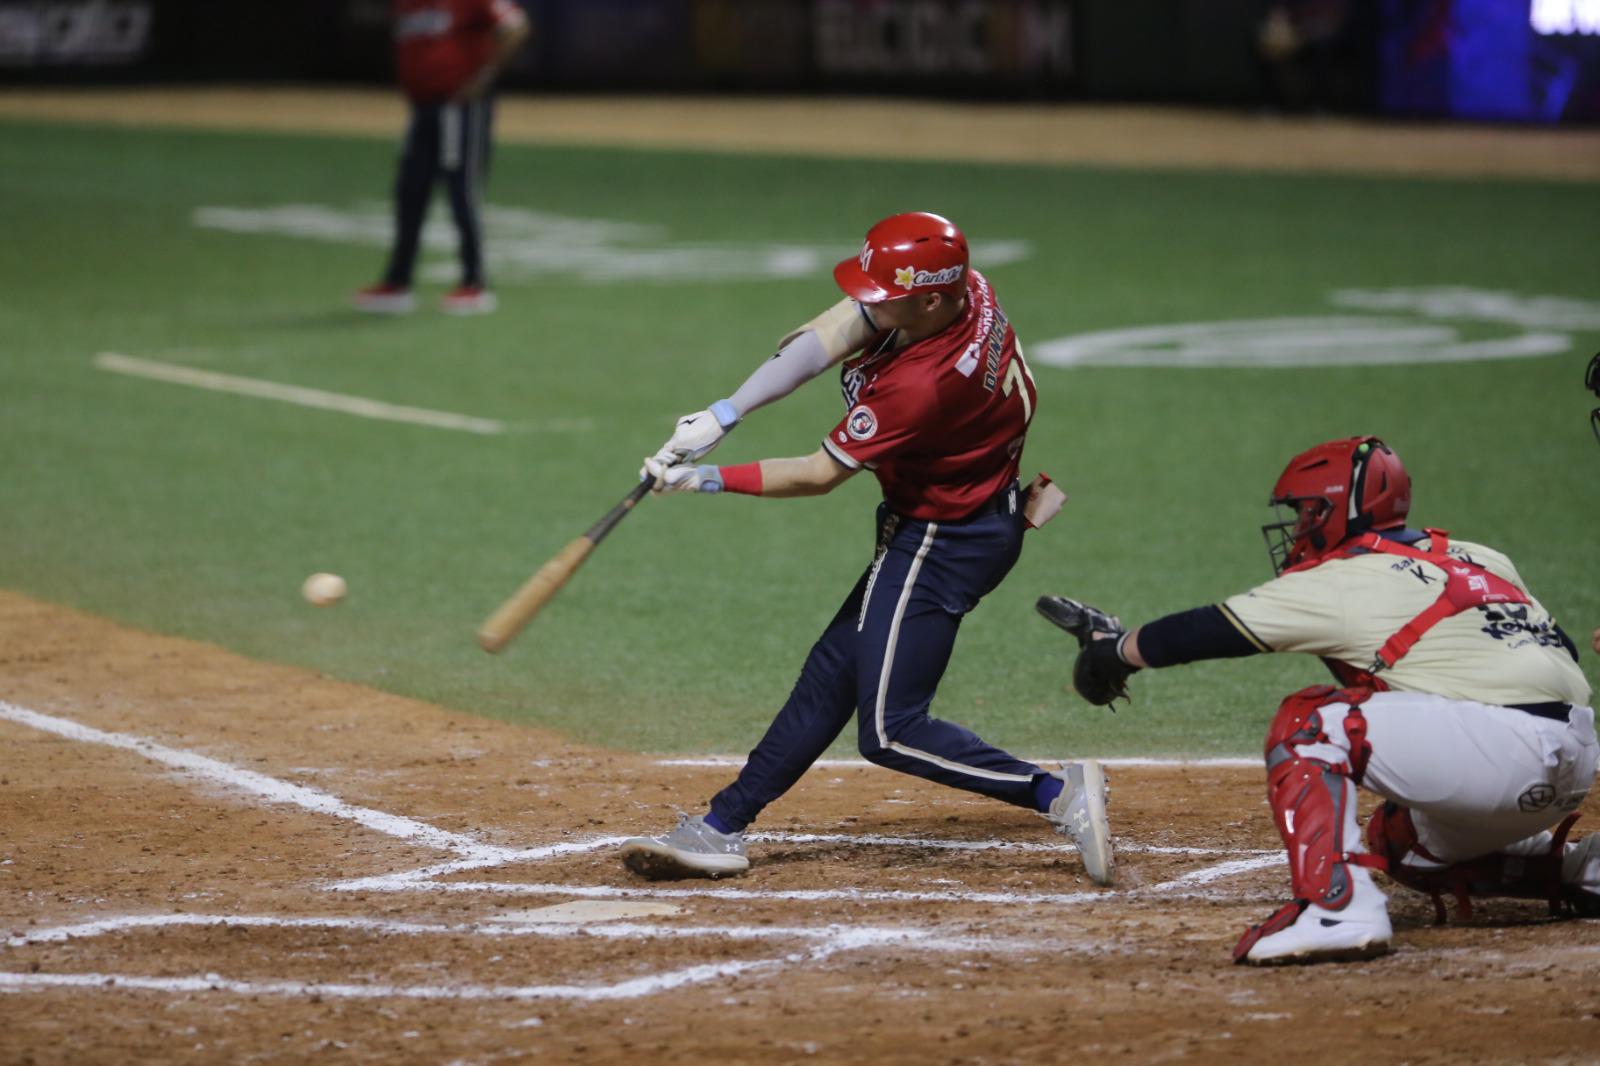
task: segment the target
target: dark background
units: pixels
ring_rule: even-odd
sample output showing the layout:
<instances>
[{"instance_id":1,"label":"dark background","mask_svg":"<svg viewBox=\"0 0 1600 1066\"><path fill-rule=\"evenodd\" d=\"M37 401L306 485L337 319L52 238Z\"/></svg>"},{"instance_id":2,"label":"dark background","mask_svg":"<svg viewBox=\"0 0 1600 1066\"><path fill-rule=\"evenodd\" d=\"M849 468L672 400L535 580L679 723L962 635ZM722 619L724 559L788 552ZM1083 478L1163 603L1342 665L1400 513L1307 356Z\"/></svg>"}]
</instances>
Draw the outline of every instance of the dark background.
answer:
<instances>
[{"instance_id":1,"label":"dark background","mask_svg":"<svg viewBox=\"0 0 1600 1066\"><path fill-rule=\"evenodd\" d=\"M945 97L1205 103L1303 111L1365 112L1539 122L1600 120L1600 0L523 0L538 34L507 74L508 86L548 91L873 92ZM194 80L384 83L391 76L386 0L0 0L0 80L16 83ZM1261 46L1261 31L1272 7L1295 29L1295 48L1274 60Z\"/></svg>"}]
</instances>

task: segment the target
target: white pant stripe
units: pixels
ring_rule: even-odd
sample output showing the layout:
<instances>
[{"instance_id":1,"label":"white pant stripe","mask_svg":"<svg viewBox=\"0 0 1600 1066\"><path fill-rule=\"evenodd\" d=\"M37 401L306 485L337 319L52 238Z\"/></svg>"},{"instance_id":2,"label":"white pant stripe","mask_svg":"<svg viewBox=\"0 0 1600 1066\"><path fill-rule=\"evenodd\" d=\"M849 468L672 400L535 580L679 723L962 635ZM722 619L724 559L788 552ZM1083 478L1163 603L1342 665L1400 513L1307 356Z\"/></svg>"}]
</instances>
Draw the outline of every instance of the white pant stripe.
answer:
<instances>
[{"instance_id":1,"label":"white pant stripe","mask_svg":"<svg viewBox=\"0 0 1600 1066\"><path fill-rule=\"evenodd\" d=\"M448 104L442 107L440 119L441 123L440 152L441 165L446 169L455 170L460 164L461 135L460 130L462 107L454 104Z\"/></svg>"},{"instance_id":2,"label":"white pant stripe","mask_svg":"<svg viewBox=\"0 0 1600 1066\"><path fill-rule=\"evenodd\" d=\"M991 780L1021 782L1031 781L1032 775L1011 774L977 768L954 762L928 752L921 751L888 739L885 727L885 710L888 687L895 656L901 622L923 562L933 544L938 526L931 521L907 574L891 623L881 671L875 704L875 727L880 747L939 766L948 770Z\"/></svg>"}]
</instances>

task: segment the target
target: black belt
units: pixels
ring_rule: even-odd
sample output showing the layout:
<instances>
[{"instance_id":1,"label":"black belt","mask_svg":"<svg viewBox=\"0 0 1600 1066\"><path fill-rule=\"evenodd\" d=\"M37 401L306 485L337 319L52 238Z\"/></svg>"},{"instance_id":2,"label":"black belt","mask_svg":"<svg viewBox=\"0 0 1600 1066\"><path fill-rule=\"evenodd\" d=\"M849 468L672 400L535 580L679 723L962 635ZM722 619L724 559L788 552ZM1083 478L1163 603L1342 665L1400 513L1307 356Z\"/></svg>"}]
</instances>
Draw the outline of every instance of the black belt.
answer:
<instances>
[{"instance_id":1,"label":"black belt","mask_svg":"<svg viewBox=\"0 0 1600 1066\"><path fill-rule=\"evenodd\" d=\"M1513 709L1539 717L1563 722L1568 721L1572 705L1561 701L1550 701L1537 703L1506 705Z\"/></svg>"},{"instance_id":2,"label":"black belt","mask_svg":"<svg viewBox=\"0 0 1600 1066\"><path fill-rule=\"evenodd\" d=\"M954 521L957 523L970 521L994 514L1014 514L1013 499L1017 508L1021 508L1020 485L1014 480L997 494L966 515Z\"/></svg>"}]
</instances>

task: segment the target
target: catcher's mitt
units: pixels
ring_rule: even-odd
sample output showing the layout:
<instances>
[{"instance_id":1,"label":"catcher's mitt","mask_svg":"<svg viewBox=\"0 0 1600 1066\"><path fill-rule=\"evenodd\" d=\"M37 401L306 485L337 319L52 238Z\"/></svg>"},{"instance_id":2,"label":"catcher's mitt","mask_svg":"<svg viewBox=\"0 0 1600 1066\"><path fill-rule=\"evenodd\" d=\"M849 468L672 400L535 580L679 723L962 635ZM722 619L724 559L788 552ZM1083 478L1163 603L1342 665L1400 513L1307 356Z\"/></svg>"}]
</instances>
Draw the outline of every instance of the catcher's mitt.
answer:
<instances>
[{"instance_id":1,"label":"catcher's mitt","mask_svg":"<svg viewBox=\"0 0 1600 1066\"><path fill-rule=\"evenodd\" d=\"M1117 618L1095 607L1064 597L1044 596L1037 601L1036 608L1041 615L1076 638L1081 648L1073 668L1073 686L1084 699L1095 705L1110 706L1117 698L1130 699L1126 680L1139 669L1124 662L1116 651L1125 629ZM1100 640L1093 637L1096 633L1108 635Z\"/></svg>"}]
</instances>

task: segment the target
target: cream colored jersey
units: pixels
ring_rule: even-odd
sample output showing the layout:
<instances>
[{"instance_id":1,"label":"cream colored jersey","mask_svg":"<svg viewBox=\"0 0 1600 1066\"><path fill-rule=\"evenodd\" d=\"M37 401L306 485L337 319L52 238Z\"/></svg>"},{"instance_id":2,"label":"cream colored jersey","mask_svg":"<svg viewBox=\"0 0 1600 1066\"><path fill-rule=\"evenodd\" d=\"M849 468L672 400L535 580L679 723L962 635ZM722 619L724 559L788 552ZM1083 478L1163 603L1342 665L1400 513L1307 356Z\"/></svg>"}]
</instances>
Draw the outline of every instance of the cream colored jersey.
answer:
<instances>
[{"instance_id":1,"label":"cream colored jersey","mask_svg":"<svg viewBox=\"0 0 1600 1066\"><path fill-rule=\"evenodd\" d=\"M1331 560L1306 570L1288 573L1224 602L1222 610L1261 651L1309 652L1369 671L1382 644L1435 601L1445 587L1445 572L1431 563L1393 555L1373 553ZM1530 595L1528 604L1498 604L1471 608L1435 624L1396 664L1377 675L1393 690L1431 693L1455 699L1505 705L1561 701L1586 706L1591 693L1587 680L1557 636L1552 616ZM1450 540L1448 554L1482 567L1528 592L1514 566L1505 555L1479 544ZM1425 550L1429 543L1425 538L1414 546Z\"/></svg>"}]
</instances>

